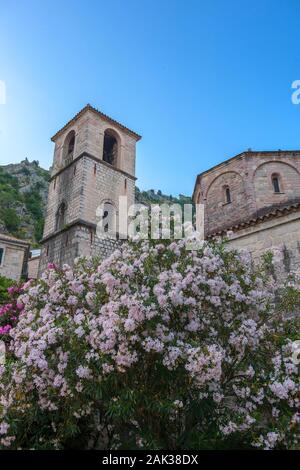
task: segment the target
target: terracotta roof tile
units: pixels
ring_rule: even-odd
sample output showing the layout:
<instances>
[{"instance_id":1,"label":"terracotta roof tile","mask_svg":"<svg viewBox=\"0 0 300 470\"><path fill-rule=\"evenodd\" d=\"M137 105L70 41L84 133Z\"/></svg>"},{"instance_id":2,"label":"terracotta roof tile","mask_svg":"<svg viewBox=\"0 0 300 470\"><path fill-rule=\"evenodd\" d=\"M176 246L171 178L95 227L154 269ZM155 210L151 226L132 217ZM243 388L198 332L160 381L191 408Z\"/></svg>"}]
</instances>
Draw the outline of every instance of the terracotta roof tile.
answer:
<instances>
[{"instance_id":1,"label":"terracotta roof tile","mask_svg":"<svg viewBox=\"0 0 300 470\"><path fill-rule=\"evenodd\" d=\"M17 242L21 244L28 245L29 247L30 243L28 241L19 239L10 235L5 234L1 233L0 234L0 240L15 242Z\"/></svg>"},{"instance_id":2,"label":"terracotta roof tile","mask_svg":"<svg viewBox=\"0 0 300 470\"><path fill-rule=\"evenodd\" d=\"M73 123L80 117L88 110L89 110L95 113L103 119L108 122L114 125L115 125L121 129L134 137L137 141L141 139L141 136L120 123L100 111L89 104L87 104L84 108L79 111L76 115L61 128L51 139L53 141L71 124Z\"/></svg>"},{"instance_id":3,"label":"terracotta roof tile","mask_svg":"<svg viewBox=\"0 0 300 470\"><path fill-rule=\"evenodd\" d=\"M225 166L232 161L239 159L243 157L258 156L270 156L275 155L280 156L288 154L289 155L293 155L300 154L300 150L288 150L260 151L247 150L231 157L225 160L224 160L208 169L202 172L197 175L192 196L192 199L194 199L196 190L202 176L222 166Z\"/></svg>"}]
</instances>

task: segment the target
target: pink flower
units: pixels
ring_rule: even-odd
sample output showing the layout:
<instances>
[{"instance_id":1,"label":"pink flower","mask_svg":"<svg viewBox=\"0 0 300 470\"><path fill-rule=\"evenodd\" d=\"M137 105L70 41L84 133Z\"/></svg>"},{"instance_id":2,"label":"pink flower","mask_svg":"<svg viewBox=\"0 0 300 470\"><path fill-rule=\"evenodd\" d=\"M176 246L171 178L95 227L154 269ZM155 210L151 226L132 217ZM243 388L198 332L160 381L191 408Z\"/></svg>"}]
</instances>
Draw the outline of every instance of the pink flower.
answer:
<instances>
[{"instance_id":1,"label":"pink flower","mask_svg":"<svg viewBox=\"0 0 300 470\"><path fill-rule=\"evenodd\" d=\"M7 325L0 327L0 334L6 334L11 330L12 326L8 324Z\"/></svg>"}]
</instances>

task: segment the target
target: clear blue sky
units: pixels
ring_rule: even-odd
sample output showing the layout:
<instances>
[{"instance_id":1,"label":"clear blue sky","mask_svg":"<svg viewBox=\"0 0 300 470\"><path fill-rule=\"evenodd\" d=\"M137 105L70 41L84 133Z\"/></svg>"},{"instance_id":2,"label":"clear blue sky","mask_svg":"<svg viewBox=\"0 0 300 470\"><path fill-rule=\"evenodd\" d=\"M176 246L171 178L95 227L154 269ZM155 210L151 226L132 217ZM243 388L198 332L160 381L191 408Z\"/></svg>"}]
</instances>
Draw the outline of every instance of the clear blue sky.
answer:
<instances>
[{"instance_id":1,"label":"clear blue sky","mask_svg":"<svg viewBox=\"0 0 300 470\"><path fill-rule=\"evenodd\" d=\"M143 189L159 189L168 194L191 194L196 174L250 147L254 149L300 149L300 105L296 106L291 103L291 83L300 77L300 2L291 0L282 1L270 0L98 0L66 1L0 0L0 79L6 82L7 104L0 106L0 164L16 162L26 157L38 160L46 169L51 165L53 148L50 138L58 129L88 102L144 136L138 147L137 168L138 184Z\"/></svg>"}]
</instances>

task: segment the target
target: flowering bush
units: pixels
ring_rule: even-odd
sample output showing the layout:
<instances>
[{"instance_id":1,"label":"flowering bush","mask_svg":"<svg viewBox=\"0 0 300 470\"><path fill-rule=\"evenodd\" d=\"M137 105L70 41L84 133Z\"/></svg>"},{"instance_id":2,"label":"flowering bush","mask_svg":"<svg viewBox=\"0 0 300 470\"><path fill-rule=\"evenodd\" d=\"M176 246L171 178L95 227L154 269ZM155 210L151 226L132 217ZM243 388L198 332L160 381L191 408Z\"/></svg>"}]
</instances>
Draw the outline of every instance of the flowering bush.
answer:
<instances>
[{"instance_id":1,"label":"flowering bush","mask_svg":"<svg viewBox=\"0 0 300 470\"><path fill-rule=\"evenodd\" d=\"M15 285L11 285L11 286L7 288L7 292L9 303L5 303L4 305L0 305L0 340L4 340L5 342L9 342L10 340L9 332L16 324L18 320L20 312L22 311L24 307L23 303L18 302L18 298L23 291L22 287L19 287Z\"/></svg>"},{"instance_id":2,"label":"flowering bush","mask_svg":"<svg viewBox=\"0 0 300 470\"><path fill-rule=\"evenodd\" d=\"M24 305L18 324L11 331L11 356L0 372L0 440L3 448L22 448L39 449L84 447L88 448L203 449L255 447L262 448L296 448L299 441L299 369L292 359L292 343L299 333L298 319L290 320L275 307L276 286L262 274L254 274L248 254L227 251L222 244L205 245L196 252L187 250L185 240L170 243L147 241L126 245L100 264L93 260L79 260L73 269L67 266L57 269L53 264L37 282L26 286L18 301Z\"/></svg>"}]
</instances>

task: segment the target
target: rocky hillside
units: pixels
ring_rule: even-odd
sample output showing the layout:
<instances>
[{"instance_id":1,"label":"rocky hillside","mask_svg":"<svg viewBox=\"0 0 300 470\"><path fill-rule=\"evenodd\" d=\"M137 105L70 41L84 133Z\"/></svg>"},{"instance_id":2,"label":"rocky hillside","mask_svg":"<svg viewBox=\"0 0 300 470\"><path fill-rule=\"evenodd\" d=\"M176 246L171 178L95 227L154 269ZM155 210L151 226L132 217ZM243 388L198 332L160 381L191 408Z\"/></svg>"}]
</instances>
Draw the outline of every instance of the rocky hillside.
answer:
<instances>
[{"instance_id":1,"label":"rocky hillside","mask_svg":"<svg viewBox=\"0 0 300 470\"><path fill-rule=\"evenodd\" d=\"M47 201L47 196L50 177L49 171L40 167L38 161L34 161L30 162L26 159L19 163L0 166L0 232L8 233L19 238L31 240L33 247L38 245L39 241L42 237L44 219ZM181 195L177 198L172 196L164 195L159 189L156 193L154 190L142 191L136 187L136 201L148 205L158 203L177 203L182 204L192 202L189 197Z\"/></svg>"},{"instance_id":2,"label":"rocky hillside","mask_svg":"<svg viewBox=\"0 0 300 470\"><path fill-rule=\"evenodd\" d=\"M30 162L26 159L19 163L0 166L0 232L8 233L19 238L31 240L33 246L37 245L42 236L49 181L50 177L48 171L40 167L37 161Z\"/></svg>"},{"instance_id":3,"label":"rocky hillside","mask_svg":"<svg viewBox=\"0 0 300 470\"><path fill-rule=\"evenodd\" d=\"M181 205L191 203L192 201L190 197L179 194L179 197L177 198L171 195L165 195L159 189L156 193L155 190L151 189L147 191L142 191L136 186L136 202L142 203L148 205L159 203L159 204L168 203L174 204L178 203Z\"/></svg>"}]
</instances>

